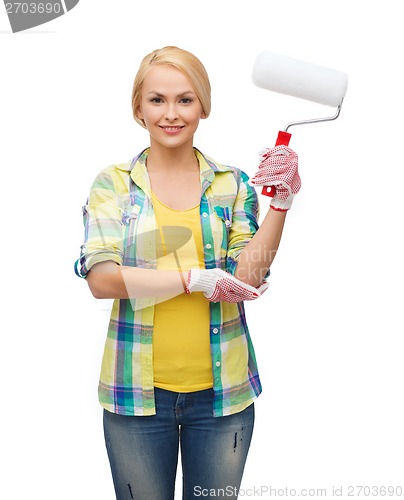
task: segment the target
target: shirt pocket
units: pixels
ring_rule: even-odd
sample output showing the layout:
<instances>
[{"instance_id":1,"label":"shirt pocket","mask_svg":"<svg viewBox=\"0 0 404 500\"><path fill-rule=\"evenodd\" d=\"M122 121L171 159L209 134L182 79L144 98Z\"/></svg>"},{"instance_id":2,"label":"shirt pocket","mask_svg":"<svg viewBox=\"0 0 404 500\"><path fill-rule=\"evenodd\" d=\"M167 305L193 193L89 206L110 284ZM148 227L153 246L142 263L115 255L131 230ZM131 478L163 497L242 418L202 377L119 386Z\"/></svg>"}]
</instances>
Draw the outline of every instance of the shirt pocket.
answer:
<instances>
[{"instance_id":1,"label":"shirt pocket","mask_svg":"<svg viewBox=\"0 0 404 500\"><path fill-rule=\"evenodd\" d=\"M229 238L230 231L232 226L233 210L231 206L214 206L214 212L216 216L214 223L214 227L212 228L215 240L215 248L220 248L221 252L221 257L225 257L227 253Z\"/></svg>"},{"instance_id":2,"label":"shirt pocket","mask_svg":"<svg viewBox=\"0 0 404 500\"><path fill-rule=\"evenodd\" d=\"M129 206L129 210L124 210L122 218L123 231L124 255L124 260L123 265L130 266L134 266L136 262L136 237L138 228L139 220L139 215L142 208L138 205Z\"/></svg>"}]
</instances>

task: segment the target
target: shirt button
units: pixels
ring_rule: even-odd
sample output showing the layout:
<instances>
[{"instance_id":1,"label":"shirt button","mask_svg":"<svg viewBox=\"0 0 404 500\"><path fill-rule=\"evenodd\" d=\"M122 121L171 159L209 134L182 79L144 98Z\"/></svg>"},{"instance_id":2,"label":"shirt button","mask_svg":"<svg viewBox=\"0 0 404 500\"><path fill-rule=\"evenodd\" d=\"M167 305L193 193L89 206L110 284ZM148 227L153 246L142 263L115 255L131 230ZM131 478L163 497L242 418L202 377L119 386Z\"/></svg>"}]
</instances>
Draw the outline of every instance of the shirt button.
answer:
<instances>
[{"instance_id":1,"label":"shirt button","mask_svg":"<svg viewBox=\"0 0 404 500\"><path fill-rule=\"evenodd\" d=\"M214 334L217 334L218 332L218 328L214 328L213 331Z\"/></svg>"},{"instance_id":2,"label":"shirt button","mask_svg":"<svg viewBox=\"0 0 404 500\"><path fill-rule=\"evenodd\" d=\"M205 212L201 215L204 217L207 217L208 215L209 214Z\"/></svg>"},{"instance_id":3,"label":"shirt button","mask_svg":"<svg viewBox=\"0 0 404 500\"><path fill-rule=\"evenodd\" d=\"M215 363L216 367L220 367L221 364L220 361L218 361Z\"/></svg>"},{"instance_id":4,"label":"shirt button","mask_svg":"<svg viewBox=\"0 0 404 500\"><path fill-rule=\"evenodd\" d=\"M208 243L209 244L206 244L205 248L210 249L211 249L212 245Z\"/></svg>"}]
</instances>

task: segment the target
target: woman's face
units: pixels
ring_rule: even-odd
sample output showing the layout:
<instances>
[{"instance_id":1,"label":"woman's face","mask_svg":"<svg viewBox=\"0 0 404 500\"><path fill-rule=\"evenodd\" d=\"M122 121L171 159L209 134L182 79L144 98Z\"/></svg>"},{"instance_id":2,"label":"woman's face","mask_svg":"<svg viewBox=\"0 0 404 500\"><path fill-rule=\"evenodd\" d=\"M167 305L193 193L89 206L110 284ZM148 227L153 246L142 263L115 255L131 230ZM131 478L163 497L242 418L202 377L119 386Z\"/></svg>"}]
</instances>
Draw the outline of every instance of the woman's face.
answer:
<instances>
[{"instance_id":1,"label":"woman's face","mask_svg":"<svg viewBox=\"0 0 404 500\"><path fill-rule=\"evenodd\" d=\"M140 107L137 111L137 116L143 120L150 135L152 146L158 144L163 147L172 148L187 146L192 147L194 134L198 126L200 118L204 118L202 106L189 79L180 71L167 65L162 65L151 68L147 73L143 83Z\"/></svg>"}]
</instances>

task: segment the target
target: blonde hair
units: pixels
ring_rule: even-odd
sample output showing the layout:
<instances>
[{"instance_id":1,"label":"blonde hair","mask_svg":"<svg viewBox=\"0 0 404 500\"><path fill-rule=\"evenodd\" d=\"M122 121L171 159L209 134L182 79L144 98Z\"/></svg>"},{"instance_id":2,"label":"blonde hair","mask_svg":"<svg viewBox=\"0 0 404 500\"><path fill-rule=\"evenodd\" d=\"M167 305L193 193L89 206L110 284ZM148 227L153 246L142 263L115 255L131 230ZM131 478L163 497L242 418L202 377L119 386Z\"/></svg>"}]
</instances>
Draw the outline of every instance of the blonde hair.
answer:
<instances>
[{"instance_id":1,"label":"blonde hair","mask_svg":"<svg viewBox=\"0 0 404 500\"><path fill-rule=\"evenodd\" d=\"M168 65L182 72L191 82L194 88L196 94L202 106L203 113L206 118L209 116L211 109L211 88L209 78L205 68L201 62L196 56L189 52L174 46L167 46L156 50L145 56L141 63L135 78L132 90L132 110L135 121L145 128L144 122L136 114L140 107L144 79L147 73L153 66L160 65Z\"/></svg>"}]
</instances>

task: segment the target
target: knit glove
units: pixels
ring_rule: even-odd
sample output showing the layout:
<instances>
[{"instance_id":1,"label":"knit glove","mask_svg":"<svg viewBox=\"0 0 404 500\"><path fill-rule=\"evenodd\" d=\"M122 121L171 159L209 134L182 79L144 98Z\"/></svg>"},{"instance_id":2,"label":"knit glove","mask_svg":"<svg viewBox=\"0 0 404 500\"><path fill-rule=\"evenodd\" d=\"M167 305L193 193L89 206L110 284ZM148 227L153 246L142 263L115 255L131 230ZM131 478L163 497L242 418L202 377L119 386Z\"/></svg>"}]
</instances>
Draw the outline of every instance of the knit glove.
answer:
<instances>
[{"instance_id":1,"label":"knit glove","mask_svg":"<svg viewBox=\"0 0 404 500\"><path fill-rule=\"evenodd\" d=\"M269 149L267 148L260 152L260 163L257 171L253 178L249 179L252 185L274 186L275 192L270 205L273 209L280 211L286 211L290 209L295 195L299 192L301 185L301 180L298 171L298 155L288 147L282 145Z\"/></svg>"},{"instance_id":2,"label":"knit glove","mask_svg":"<svg viewBox=\"0 0 404 500\"><path fill-rule=\"evenodd\" d=\"M207 299L212 302L217 302L221 301L228 302L240 302L246 300L253 300L261 296L269 286L265 280L257 289L239 280L229 273L217 268L213 269L191 269L188 273L188 280L187 287L190 292L202 292Z\"/></svg>"}]
</instances>

